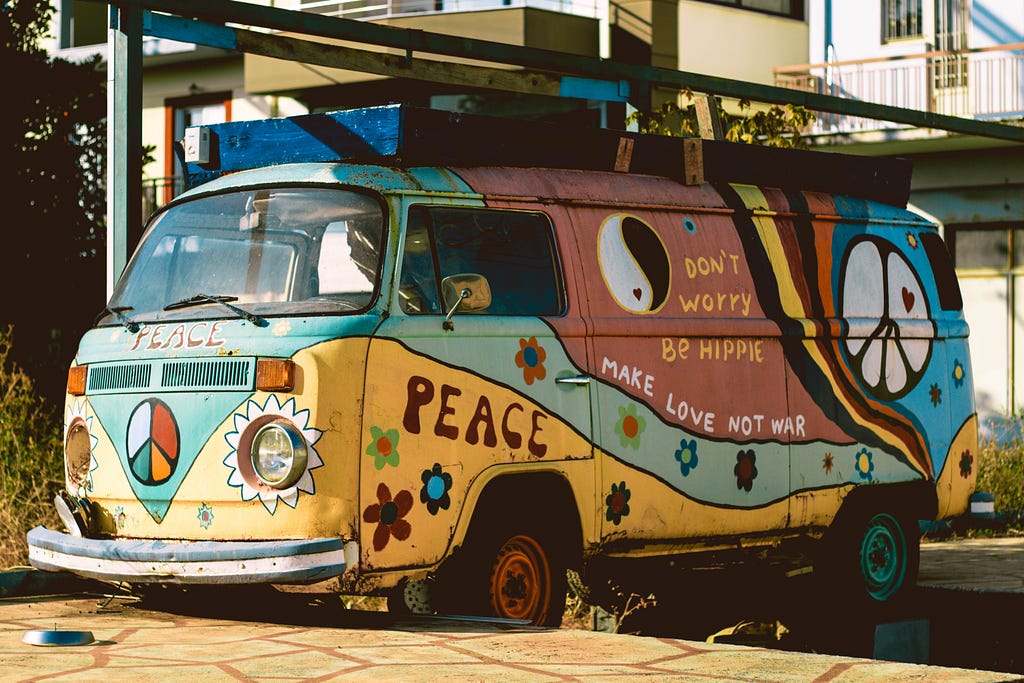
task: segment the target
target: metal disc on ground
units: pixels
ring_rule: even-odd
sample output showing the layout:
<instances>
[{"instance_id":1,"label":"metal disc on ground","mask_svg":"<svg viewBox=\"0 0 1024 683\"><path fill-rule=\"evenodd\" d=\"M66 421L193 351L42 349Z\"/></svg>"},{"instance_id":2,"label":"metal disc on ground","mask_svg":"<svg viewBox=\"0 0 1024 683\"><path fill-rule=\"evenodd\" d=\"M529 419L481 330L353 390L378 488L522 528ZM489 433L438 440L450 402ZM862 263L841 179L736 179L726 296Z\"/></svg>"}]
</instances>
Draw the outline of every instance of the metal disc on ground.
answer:
<instances>
[{"instance_id":1,"label":"metal disc on ground","mask_svg":"<svg viewBox=\"0 0 1024 683\"><path fill-rule=\"evenodd\" d=\"M60 630L28 630L23 637L23 643L38 646L73 646L86 645L94 642L93 634L88 631Z\"/></svg>"}]
</instances>

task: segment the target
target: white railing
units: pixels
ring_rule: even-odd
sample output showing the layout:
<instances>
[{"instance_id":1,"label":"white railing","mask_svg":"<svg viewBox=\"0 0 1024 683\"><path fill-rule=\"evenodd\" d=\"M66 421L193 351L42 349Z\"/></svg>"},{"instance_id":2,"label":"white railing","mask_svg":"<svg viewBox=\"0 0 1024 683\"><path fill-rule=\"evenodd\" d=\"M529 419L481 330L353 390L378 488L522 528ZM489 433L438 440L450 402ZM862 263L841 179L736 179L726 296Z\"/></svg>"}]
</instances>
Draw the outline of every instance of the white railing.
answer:
<instances>
[{"instance_id":1,"label":"white railing","mask_svg":"<svg viewBox=\"0 0 1024 683\"><path fill-rule=\"evenodd\" d=\"M776 85L793 89L954 116L983 119L1009 119L1024 116L1024 42L955 52L931 52L892 58L883 58L778 67L774 71ZM850 132L898 127L903 125L832 114L821 113L810 132Z\"/></svg>"},{"instance_id":2,"label":"white railing","mask_svg":"<svg viewBox=\"0 0 1024 683\"><path fill-rule=\"evenodd\" d=\"M355 19L373 20L429 13L433 14L511 8L528 7L598 19L600 3L596 0L293 0L289 8L331 16Z\"/></svg>"}]
</instances>

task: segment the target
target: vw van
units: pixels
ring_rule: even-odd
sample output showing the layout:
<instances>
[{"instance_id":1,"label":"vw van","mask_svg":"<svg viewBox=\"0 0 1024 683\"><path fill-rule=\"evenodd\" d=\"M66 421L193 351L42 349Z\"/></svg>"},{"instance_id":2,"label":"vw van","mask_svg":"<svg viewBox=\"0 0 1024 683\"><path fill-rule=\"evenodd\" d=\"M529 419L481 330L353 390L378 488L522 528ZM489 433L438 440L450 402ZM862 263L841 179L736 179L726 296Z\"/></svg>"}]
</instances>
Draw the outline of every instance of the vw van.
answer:
<instances>
[{"instance_id":1,"label":"vw van","mask_svg":"<svg viewBox=\"0 0 1024 683\"><path fill-rule=\"evenodd\" d=\"M331 583L346 594L390 594L393 604L420 611L489 615L550 625L561 621L568 568L596 583L608 578L587 569L657 559L675 562L802 544L816 572L828 573L830 590L876 603L895 600L915 583L920 522L964 513L976 479L977 434L968 339L959 287L937 228L905 208L911 168L904 162L490 119L390 106L222 125L192 132L188 169L192 188L155 214L96 327L84 336L68 376L64 433L65 486L55 501L67 529L35 528L28 537L33 566L135 585Z\"/></svg>"}]
</instances>

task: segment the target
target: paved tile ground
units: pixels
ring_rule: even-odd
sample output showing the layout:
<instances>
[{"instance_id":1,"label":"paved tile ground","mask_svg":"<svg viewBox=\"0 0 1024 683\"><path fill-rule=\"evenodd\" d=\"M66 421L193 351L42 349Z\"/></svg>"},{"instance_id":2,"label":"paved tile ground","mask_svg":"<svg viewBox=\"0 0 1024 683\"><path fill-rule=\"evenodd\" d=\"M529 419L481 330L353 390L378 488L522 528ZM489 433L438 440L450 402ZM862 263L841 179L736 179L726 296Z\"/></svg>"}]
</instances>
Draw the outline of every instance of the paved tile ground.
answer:
<instances>
[{"instance_id":1,"label":"paved tile ground","mask_svg":"<svg viewBox=\"0 0 1024 683\"><path fill-rule=\"evenodd\" d=\"M237 681L248 680L273 681L605 681L635 679L682 681L954 681L977 682L1019 680L1011 674L906 664L651 637L641 637L576 630L547 630L477 621L401 618L383 613L342 609L337 601L328 603L315 596L292 594L274 602L249 604L243 616L199 616L186 610L158 611L143 609L129 599L82 595L0 599L0 681ZM921 577L925 585L981 590L1022 591L1024 584L1024 539L993 539L967 542L924 544ZM79 647L37 647L21 642L27 630L52 629L91 631L97 642Z\"/></svg>"},{"instance_id":2,"label":"paved tile ground","mask_svg":"<svg viewBox=\"0 0 1024 683\"><path fill-rule=\"evenodd\" d=\"M922 558L918 584L934 587L992 591L1008 593L1024 593L1024 536L996 538L981 538L964 541L927 542L922 544Z\"/></svg>"},{"instance_id":3,"label":"paved tile ground","mask_svg":"<svg viewBox=\"0 0 1024 683\"><path fill-rule=\"evenodd\" d=\"M776 651L764 649L571 630L545 630L484 623L433 619L398 620L379 613L338 611L332 625L301 623L273 623L205 618L138 609L123 599L76 598L6 599L0 605L0 679L36 681L91 680L107 682L130 681L350 680L355 681L607 681L629 678L684 681L1000 681L1014 678L1005 674ZM35 647L21 642L26 630L56 628L91 631L97 643L75 647ZM276 621L296 622L284 616Z\"/></svg>"}]
</instances>

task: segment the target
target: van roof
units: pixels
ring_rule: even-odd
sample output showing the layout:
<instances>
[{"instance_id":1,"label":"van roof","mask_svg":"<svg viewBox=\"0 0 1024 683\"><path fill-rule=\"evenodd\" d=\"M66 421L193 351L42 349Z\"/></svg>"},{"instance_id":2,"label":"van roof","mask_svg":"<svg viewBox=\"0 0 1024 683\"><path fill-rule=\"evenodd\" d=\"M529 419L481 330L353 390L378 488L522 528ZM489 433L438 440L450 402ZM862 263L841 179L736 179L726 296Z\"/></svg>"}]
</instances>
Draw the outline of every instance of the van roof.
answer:
<instances>
[{"instance_id":1,"label":"van roof","mask_svg":"<svg viewBox=\"0 0 1024 683\"><path fill-rule=\"evenodd\" d=\"M399 104L283 118L232 122L205 127L211 141L206 163L187 162L187 183L192 187L234 171L305 162L353 162L402 167L424 166L457 167L497 166L589 170L664 176L687 185L722 182L825 192L905 207L909 197L911 168L909 160L885 157L868 157L636 133L476 115L457 114Z\"/></svg>"}]
</instances>

